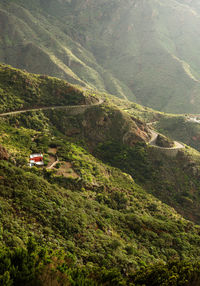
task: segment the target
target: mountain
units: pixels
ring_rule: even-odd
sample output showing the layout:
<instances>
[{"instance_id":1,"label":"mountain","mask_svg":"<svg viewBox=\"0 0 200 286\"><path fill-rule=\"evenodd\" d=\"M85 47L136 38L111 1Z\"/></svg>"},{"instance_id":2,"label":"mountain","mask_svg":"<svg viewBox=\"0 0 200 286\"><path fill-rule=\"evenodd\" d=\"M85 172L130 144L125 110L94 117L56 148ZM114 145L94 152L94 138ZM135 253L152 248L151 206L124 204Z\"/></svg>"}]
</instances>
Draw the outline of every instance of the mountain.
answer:
<instances>
[{"instance_id":1,"label":"mountain","mask_svg":"<svg viewBox=\"0 0 200 286\"><path fill-rule=\"evenodd\" d=\"M87 90L52 77L36 75L0 64L1 91L0 96L3 103L0 116L0 179L1 225L0 247L1 259L0 280L2 285L21 285L46 285L47 281L54 281L55 285L73 285L79 281L84 285L130 285L135 281L137 285L144 285L149 278L149 271L154 271L154 280L159 278L160 271L165 274L163 279L170 279L167 273L173 273L177 280L190 277L184 270L186 264L192 281L199 278L199 266L197 261L200 253L199 242L199 221L198 172L191 173L189 168L185 170L190 155L198 169L199 154L196 150L196 157L186 148L178 153L176 157L169 157L159 152L158 148L148 145L151 137L151 131L145 121L161 118L164 114L124 100L119 100L109 95ZM29 155L36 152L44 153L44 168L28 167ZM191 261L179 264L178 259ZM169 263L170 258L174 260L174 267Z\"/></svg>"},{"instance_id":2,"label":"mountain","mask_svg":"<svg viewBox=\"0 0 200 286\"><path fill-rule=\"evenodd\" d=\"M119 97L128 99L162 111L181 113L195 113L199 111L200 101L198 96L200 88L199 80L200 76L200 69L199 52L200 48L199 33L200 22L199 17L200 9L198 1L185 1L171 0L167 2L152 0L106 1L102 0L60 1L56 0L42 1L25 1L18 0L8 1L4 0L0 5L1 20L0 25L1 36L0 43L0 61L36 73L41 73L62 78L77 84L114 94Z\"/></svg>"}]
</instances>

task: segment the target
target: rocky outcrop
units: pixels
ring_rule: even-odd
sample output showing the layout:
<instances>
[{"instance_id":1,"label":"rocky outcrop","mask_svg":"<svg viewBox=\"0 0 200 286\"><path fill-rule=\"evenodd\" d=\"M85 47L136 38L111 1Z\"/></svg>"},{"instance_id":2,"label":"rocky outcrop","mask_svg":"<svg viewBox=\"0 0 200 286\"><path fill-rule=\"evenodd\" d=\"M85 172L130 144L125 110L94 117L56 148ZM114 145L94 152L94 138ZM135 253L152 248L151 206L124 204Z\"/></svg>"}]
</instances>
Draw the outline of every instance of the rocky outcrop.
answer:
<instances>
[{"instance_id":1,"label":"rocky outcrop","mask_svg":"<svg viewBox=\"0 0 200 286\"><path fill-rule=\"evenodd\" d=\"M146 141L148 137L146 133L142 130L138 128L137 129L131 130L125 133L123 137L123 143L127 145L132 146L136 143L139 142L146 142Z\"/></svg>"},{"instance_id":2,"label":"rocky outcrop","mask_svg":"<svg viewBox=\"0 0 200 286\"><path fill-rule=\"evenodd\" d=\"M174 142L168 138L160 134L158 134L156 141L156 145L160 147L169 148L175 147L174 146Z\"/></svg>"},{"instance_id":3,"label":"rocky outcrop","mask_svg":"<svg viewBox=\"0 0 200 286\"><path fill-rule=\"evenodd\" d=\"M151 132L151 138L149 142L148 141L148 145L157 150L157 152L163 153L166 155L170 157L176 157L180 150L184 149L186 147L181 143L176 141L172 141L168 138L161 134L159 134L156 132L152 130L150 130ZM157 145L160 144L161 146Z\"/></svg>"},{"instance_id":4,"label":"rocky outcrop","mask_svg":"<svg viewBox=\"0 0 200 286\"><path fill-rule=\"evenodd\" d=\"M88 109L84 116L84 118L81 123L83 128L85 137L89 139L90 145L95 145L102 142L109 141L115 141L120 144L124 144L130 146L132 146L138 142L147 142L149 138L149 133L143 122L137 122L127 115L116 108L112 108L107 106L102 106L99 108L94 108Z\"/></svg>"},{"instance_id":5,"label":"rocky outcrop","mask_svg":"<svg viewBox=\"0 0 200 286\"><path fill-rule=\"evenodd\" d=\"M108 141L118 142L120 144L124 144L129 146L133 146L136 142L148 142L150 137L150 133L145 124L141 122L135 122L128 114L123 112L117 108L103 103L101 104L95 104L91 105L86 108L77 106L77 108L62 109L57 112L56 110L48 112L50 120L56 125L59 130L68 136L80 136L86 139L91 149L95 148L99 144Z\"/></svg>"}]
</instances>

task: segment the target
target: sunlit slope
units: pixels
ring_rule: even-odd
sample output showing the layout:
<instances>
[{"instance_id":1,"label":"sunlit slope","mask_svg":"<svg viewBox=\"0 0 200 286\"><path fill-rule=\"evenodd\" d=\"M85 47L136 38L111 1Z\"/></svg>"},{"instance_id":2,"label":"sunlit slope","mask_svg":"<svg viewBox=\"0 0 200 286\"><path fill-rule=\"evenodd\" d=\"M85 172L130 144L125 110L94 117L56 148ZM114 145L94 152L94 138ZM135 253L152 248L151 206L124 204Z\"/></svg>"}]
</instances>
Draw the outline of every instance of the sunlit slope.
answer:
<instances>
[{"instance_id":1,"label":"sunlit slope","mask_svg":"<svg viewBox=\"0 0 200 286\"><path fill-rule=\"evenodd\" d=\"M131 1L124 3L113 1L109 4L104 1L90 1L93 5L86 5L85 1L75 7L83 17L73 18L73 24L85 27L86 31L87 40L85 44L95 55L99 62L106 68L112 71L114 75L122 80L134 93L137 97L137 101L160 110L175 112L181 112L185 111L190 112L198 107L199 79L199 36L199 19L196 11L190 7L174 1L168 1L166 4L161 1ZM99 36L93 41L92 33ZM97 11L101 11L100 16L97 17ZM86 22L88 12L90 16ZM131 94L126 95L131 99Z\"/></svg>"},{"instance_id":2,"label":"sunlit slope","mask_svg":"<svg viewBox=\"0 0 200 286\"><path fill-rule=\"evenodd\" d=\"M104 1L90 1L90 5L82 2L82 8L76 7L79 11L82 17L75 18L76 25L85 26L88 40L85 44L94 54L97 59L107 69L111 70L116 77L120 78L133 92L136 96L138 101L144 104L163 111L180 112L188 111L189 112L197 110L199 103L198 95L199 91L199 72L200 68L199 57L199 49L200 45L199 36L199 29L200 23L198 12L187 5L181 4L175 1L166 1L168 2L150 0L152 1L127 1L123 3L114 1L109 2L109 4ZM94 42L92 35L93 31L98 36ZM88 12L90 16L87 23L85 19ZM97 18L97 11L102 11ZM132 95L127 95L130 99Z\"/></svg>"},{"instance_id":3,"label":"sunlit slope","mask_svg":"<svg viewBox=\"0 0 200 286\"><path fill-rule=\"evenodd\" d=\"M198 112L200 104L199 94L200 90L199 80L200 76L200 39L199 35L200 19L199 15L200 11L197 1L193 2L172 0L166 2L153 0L133 1L98 1L94 0L88 1L75 1L26 1L17 0L12 2L5 2L1 4L1 20L0 24L1 36L0 60L18 67L26 69L31 72L44 73L66 79L71 82L91 87L114 94L122 98L126 98L159 110L171 112Z\"/></svg>"},{"instance_id":4,"label":"sunlit slope","mask_svg":"<svg viewBox=\"0 0 200 286\"><path fill-rule=\"evenodd\" d=\"M41 75L31 74L25 71L13 68L7 65L0 65L0 113L26 109L52 106L65 105L73 105L86 104L87 100L89 105L91 96L85 96L83 90L77 87L67 83L66 81L51 77Z\"/></svg>"},{"instance_id":5,"label":"sunlit slope","mask_svg":"<svg viewBox=\"0 0 200 286\"><path fill-rule=\"evenodd\" d=\"M102 91L107 90L112 93L115 93L124 98L126 92L132 93L129 89L109 72L104 70L97 62L92 53L81 45L79 41L66 34L66 31L59 14L55 17L51 16L46 13L47 9L43 3L34 3L33 5L29 1L25 3L26 7L24 8L16 3L21 1L15 1L7 3L0 4L0 13L1 17L0 24L1 35L0 44L0 61L35 73L41 73L62 78L70 82L84 86L95 88ZM36 9L32 10L32 6Z\"/></svg>"}]
</instances>

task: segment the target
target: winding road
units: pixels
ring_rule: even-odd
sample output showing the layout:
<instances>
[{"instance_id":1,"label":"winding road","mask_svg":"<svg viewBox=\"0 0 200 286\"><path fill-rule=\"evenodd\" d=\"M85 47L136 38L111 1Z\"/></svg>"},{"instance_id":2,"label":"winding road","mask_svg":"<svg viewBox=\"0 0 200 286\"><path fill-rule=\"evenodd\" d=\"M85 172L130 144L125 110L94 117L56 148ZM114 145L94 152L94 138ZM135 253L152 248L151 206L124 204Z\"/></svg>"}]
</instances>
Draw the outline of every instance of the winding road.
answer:
<instances>
[{"instance_id":1,"label":"winding road","mask_svg":"<svg viewBox=\"0 0 200 286\"><path fill-rule=\"evenodd\" d=\"M59 109L67 109L84 108L88 108L93 106L97 106L103 104L104 100L102 99L100 99L97 103L85 105L76 105L58 106L42 107L38 108L26 109L22 110L14 111L3 113L0 114L0 118L1 117L12 115L24 113L32 111L40 111L44 110Z\"/></svg>"},{"instance_id":2,"label":"winding road","mask_svg":"<svg viewBox=\"0 0 200 286\"><path fill-rule=\"evenodd\" d=\"M99 99L99 100L97 103L85 105L79 105L55 106L43 107L37 108L33 108L21 110L14 111L3 113L0 114L0 117L19 114L33 111L37 111L59 109L66 109L71 110L69 109L84 108L89 108L93 106L97 106L103 104L104 102L104 100L103 99ZM177 150L185 148L186 147L182 144L176 141L174 141L174 147L168 147L170 148L165 147L161 147L156 145L156 140L159 133L155 132L150 126L152 126L154 122L150 123L146 123L149 127L151 134L151 139L149 140L148 145L153 146L156 148L164 150Z\"/></svg>"},{"instance_id":3,"label":"winding road","mask_svg":"<svg viewBox=\"0 0 200 286\"><path fill-rule=\"evenodd\" d=\"M147 143L151 146L153 146L159 149L171 150L182 149L186 147L182 144L176 141L174 141L174 146L172 147L161 147L156 144L157 136L158 138L159 133L155 132L154 130L150 129L151 134L151 138L149 142Z\"/></svg>"}]
</instances>

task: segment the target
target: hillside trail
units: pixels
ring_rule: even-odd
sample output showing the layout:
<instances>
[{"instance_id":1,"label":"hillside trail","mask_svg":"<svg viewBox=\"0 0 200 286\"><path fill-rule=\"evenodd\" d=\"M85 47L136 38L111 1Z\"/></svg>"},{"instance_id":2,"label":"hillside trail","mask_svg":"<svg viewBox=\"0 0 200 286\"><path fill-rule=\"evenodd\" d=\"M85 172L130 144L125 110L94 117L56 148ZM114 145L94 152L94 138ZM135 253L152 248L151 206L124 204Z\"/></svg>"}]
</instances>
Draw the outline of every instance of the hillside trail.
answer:
<instances>
[{"instance_id":1,"label":"hillside trail","mask_svg":"<svg viewBox=\"0 0 200 286\"><path fill-rule=\"evenodd\" d=\"M19 114L33 111L52 110L50 109L73 109L82 107L84 108L88 107L88 108L92 106L97 106L103 104L104 100L103 99L99 99L99 101L97 103L85 105L74 105L58 106L53 106L45 107L35 108L20 110L14 111L3 113L0 114L0 117L11 115Z\"/></svg>"},{"instance_id":2,"label":"hillside trail","mask_svg":"<svg viewBox=\"0 0 200 286\"><path fill-rule=\"evenodd\" d=\"M54 167L59 161L58 157L56 156L55 160L51 165L46 168L47 169L53 169Z\"/></svg>"}]
</instances>

